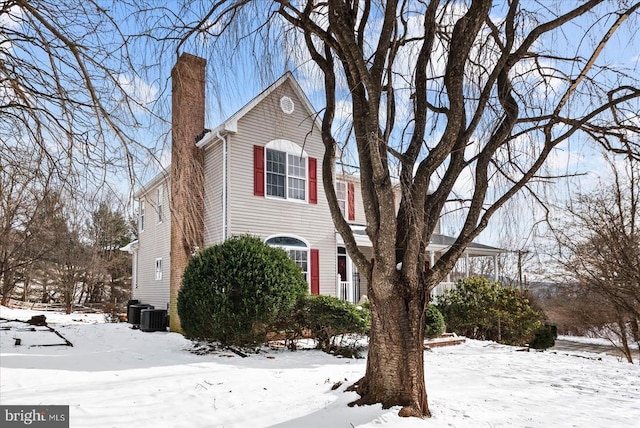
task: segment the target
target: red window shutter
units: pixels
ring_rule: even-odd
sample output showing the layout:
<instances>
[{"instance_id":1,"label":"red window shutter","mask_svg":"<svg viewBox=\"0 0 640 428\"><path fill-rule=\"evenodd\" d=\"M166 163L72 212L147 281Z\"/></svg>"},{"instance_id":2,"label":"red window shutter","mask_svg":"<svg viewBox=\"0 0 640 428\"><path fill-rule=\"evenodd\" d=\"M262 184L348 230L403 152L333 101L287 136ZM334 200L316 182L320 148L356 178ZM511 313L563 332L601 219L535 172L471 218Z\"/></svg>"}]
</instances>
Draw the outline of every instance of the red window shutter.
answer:
<instances>
[{"instance_id":1,"label":"red window shutter","mask_svg":"<svg viewBox=\"0 0 640 428\"><path fill-rule=\"evenodd\" d=\"M355 209L354 184L352 183L348 183L348 220L351 221L355 220Z\"/></svg>"},{"instance_id":2,"label":"red window shutter","mask_svg":"<svg viewBox=\"0 0 640 428\"><path fill-rule=\"evenodd\" d=\"M319 249L310 249L311 261L311 267L310 265L311 271L310 275L311 283L310 281L311 287L311 294L317 295L320 294L319 269Z\"/></svg>"},{"instance_id":3,"label":"red window shutter","mask_svg":"<svg viewBox=\"0 0 640 428\"><path fill-rule=\"evenodd\" d=\"M264 162L264 146L254 146L254 195L259 196L265 196L265 185Z\"/></svg>"},{"instance_id":4,"label":"red window shutter","mask_svg":"<svg viewBox=\"0 0 640 428\"><path fill-rule=\"evenodd\" d=\"M313 204L317 204L317 159L309 157L308 159L309 177L309 203Z\"/></svg>"}]
</instances>

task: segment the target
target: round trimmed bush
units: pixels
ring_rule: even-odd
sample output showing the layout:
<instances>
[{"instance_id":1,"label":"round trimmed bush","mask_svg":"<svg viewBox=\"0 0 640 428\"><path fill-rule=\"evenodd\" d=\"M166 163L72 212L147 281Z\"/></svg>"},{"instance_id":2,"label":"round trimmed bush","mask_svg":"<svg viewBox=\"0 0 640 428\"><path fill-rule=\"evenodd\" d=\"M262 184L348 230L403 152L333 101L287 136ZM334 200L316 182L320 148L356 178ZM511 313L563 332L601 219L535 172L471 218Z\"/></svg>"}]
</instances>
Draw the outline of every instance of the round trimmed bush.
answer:
<instances>
[{"instance_id":1,"label":"round trimmed bush","mask_svg":"<svg viewBox=\"0 0 640 428\"><path fill-rule=\"evenodd\" d=\"M431 303L427 305L425 313L425 338L432 338L437 337L445 332L446 326L444 318L442 314L435 305Z\"/></svg>"},{"instance_id":2,"label":"round trimmed bush","mask_svg":"<svg viewBox=\"0 0 640 428\"><path fill-rule=\"evenodd\" d=\"M224 345L236 345L241 346L263 342L266 334L279 319L288 315L299 297L306 294L308 285L299 267L292 261L284 250L268 246L260 238L248 236L231 237L223 243L201 250L191 258L185 269L177 301L177 307L184 335L190 338L217 341Z\"/></svg>"}]
</instances>

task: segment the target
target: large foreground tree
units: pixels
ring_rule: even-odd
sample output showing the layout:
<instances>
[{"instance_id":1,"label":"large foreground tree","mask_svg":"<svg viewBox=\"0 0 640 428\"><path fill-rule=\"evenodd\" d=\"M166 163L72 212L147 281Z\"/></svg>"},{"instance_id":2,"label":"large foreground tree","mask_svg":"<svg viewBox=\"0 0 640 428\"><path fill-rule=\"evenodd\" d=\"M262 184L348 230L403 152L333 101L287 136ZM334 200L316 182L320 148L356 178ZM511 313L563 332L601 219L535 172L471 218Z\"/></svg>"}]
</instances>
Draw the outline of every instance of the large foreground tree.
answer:
<instances>
[{"instance_id":1,"label":"large foreground tree","mask_svg":"<svg viewBox=\"0 0 640 428\"><path fill-rule=\"evenodd\" d=\"M557 149L570 150L569 141L593 140L608 150L638 157L640 150L638 135L638 73L625 71L623 62L610 68L608 52L635 46L632 21L637 18L638 3L595 0L580 2L458 1L336 0L280 1L222 0L214 2L184 1L179 13L154 9L150 34L169 42L178 51L188 47L214 59L218 78L243 48L264 66L278 62L298 67L299 77L311 69L318 79L304 79L310 88L320 86L322 138L326 148L323 164L323 182L335 225L360 272L367 276L372 319L366 374L354 387L361 396L357 404L382 403L385 407L402 405L401 416L429 416L423 358L423 319L430 292L446 275L471 242L487 227L492 216L518 193L551 176L544 165ZM356 153L369 237L373 247L373 261L359 249L349 226L341 214L333 186L337 153ZM456 200L466 216L453 245L428 269L425 250L447 201ZM400 201L394 201L394 176L399 177ZM533 197L543 202L541 194L532 192ZM238 66L246 66L246 59L237 61Z\"/></svg>"}]
</instances>

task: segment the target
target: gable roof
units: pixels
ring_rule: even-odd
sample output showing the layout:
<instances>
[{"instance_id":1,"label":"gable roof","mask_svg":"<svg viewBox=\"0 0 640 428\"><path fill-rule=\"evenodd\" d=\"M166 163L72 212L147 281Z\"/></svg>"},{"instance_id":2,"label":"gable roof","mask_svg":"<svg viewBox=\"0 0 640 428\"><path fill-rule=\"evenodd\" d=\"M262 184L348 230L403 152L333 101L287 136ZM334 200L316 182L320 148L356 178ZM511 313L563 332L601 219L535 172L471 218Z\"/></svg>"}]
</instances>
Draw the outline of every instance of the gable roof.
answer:
<instances>
[{"instance_id":1,"label":"gable roof","mask_svg":"<svg viewBox=\"0 0 640 428\"><path fill-rule=\"evenodd\" d=\"M298 82L290 71L288 71L246 104L239 110L215 128L211 130L207 130L196 143L196 147L201 148L205 147L218 139L218 135L224 133L233 133L237 132L237 122L284 83L289 82L295 94L309 114L311 116L315 117L314 124L320 129L320 120L315 110ZM169 164L165 168L135 192L135 197L140 197L159 184L169 178Z\"/></svg>"},{"instance_id":2,"label":"gable roof","mask_svg":"<svg viewBox=\"0 0 640 428\"><path fill-rule=\"evenodd\" d=\"M199 148L203 148L218 139L218 135L224 133L233 133L237 132L237 122L249 112L278 88L286 82L289 82L294 92L308 112L310 116L315 116L314 123L320 130L320 120L315 110L311 104L308 98L291 72L287 71L286 73L246 104L239 110L215 128L206 133L195 145Z\"/></svg>"},{"instance_id":3,"label":"gable roof","mask_svg":"<svg viewBox=\"0 0 640 428\"><path fill-rule=\"evenodd\" d=\"M170 165L167 166L162 168L163 169L152 178L138 189L134 194L134 198L140 198L156 187L160 184L164 182L169 180L170 176Z\"/></svg>"}]
</instances>

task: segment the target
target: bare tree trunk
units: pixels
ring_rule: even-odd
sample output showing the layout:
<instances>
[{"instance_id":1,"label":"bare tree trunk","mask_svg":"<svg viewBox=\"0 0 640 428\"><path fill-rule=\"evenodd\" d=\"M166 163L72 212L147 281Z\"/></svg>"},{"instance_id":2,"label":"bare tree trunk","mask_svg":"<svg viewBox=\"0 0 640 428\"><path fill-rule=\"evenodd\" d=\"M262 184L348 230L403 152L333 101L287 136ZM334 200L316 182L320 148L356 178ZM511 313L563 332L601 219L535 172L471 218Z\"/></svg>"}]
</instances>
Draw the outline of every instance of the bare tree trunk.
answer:
<instances>
[{"instance_id":1,"label":"bare tree trunk","mask_svg":"<svg viewBox=\"0 0 640 428\"><path fill-rule=\"evenodd\" d=\"M365 376L353 387L362 397L354 403L355 405L381 403L385 409L394 406L403 406L399 416L430 417L424 378L424 309L426 301L426 294L423 289L416 293L403 295L399 290L411 289L403 284L392 284L391 280L374 275L369 290L392 290L383 296L370 295L372 319L367 366Z\"/></svg>"},{"instance_id":2,"label":"bare tree trunk","mask_svg":"<svg viewBox=\"0 0 640 428\"><path fill-rule=\"evenodd\" d=\"M72 311L73 305L73 299L72 294L70 290L70 285L68 282L63 285L63 301L65 308L65 313L69 315Z\"/></svg>"},{"instance_id":3,"label":"bare tree trunk","mask_svg":"<svg viewBox=\"0 0 640 428\"><path fill-rule=\"evenodd\" d=\"M629 363L633 363L632 353L629 347L627 334L626 329L626 324L621 316L619 316L617 321L620 332L620 337L622 344L622 351L624 355Z\"/></svg>"},{"instance_id":4,"label":"bare tree trunk","mask_svg":"<svg viewBox=\"0 0 640 428\"><path fill-rule=\"evenodd\" d=\"M31 275L30 273L26 273L25 276L23 286L23 294L22 299L24 303L28 300Z\"/></svg>"},{"instance_id":5,"label":"bare tree trunk","mask_svg":"<svg viewBox=\"0 0 640 428\"><path fill-rule=\"evenodd\" d=\"M3 279L2 288L2 296L1 303L3 306L7 306L10 298L12 294L15 283L13 279L14 275L12 270L7 270L4 274L2 278Z\"/></svg>"},{"instance_id":6,"label":"bare tree trunk","mask_svg":"<svg viewBox=\"0 0 640 428\"><path fill-rule=\"evenodd\" d=\"M45 277L42 282L42 290L41 303L48 303L47 282L48 281Z\"/></svg>"},{"instance_id":7,"label":"bare tree trunk","mask_svg":"<svg viewBox=\"0 0 640 428\"><path fill-rule=\"evenodd\" d=\"M632 332L633 339L635 343L638 348L638 358L640 362L640 331L638 319L634 318L630 321L631 332Z\"/></svg>"},{"instance_id":8,"label":"bare tree trunk","mask_svg":"<svg viewBox=\"0 0 640 428\"><path fill-rule=\"evenodd\" d=\"M79 294L78 301L79 304L85 304L90 302L89 299L89 291L91 286L89 282L87 281L83 281L82 284Z\"/></svg>"}]
</instances>

